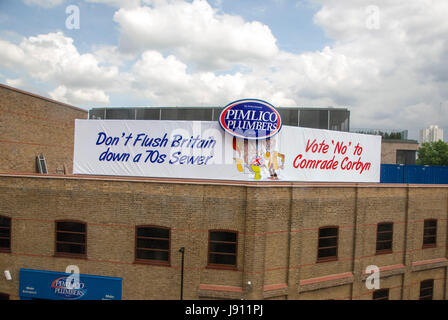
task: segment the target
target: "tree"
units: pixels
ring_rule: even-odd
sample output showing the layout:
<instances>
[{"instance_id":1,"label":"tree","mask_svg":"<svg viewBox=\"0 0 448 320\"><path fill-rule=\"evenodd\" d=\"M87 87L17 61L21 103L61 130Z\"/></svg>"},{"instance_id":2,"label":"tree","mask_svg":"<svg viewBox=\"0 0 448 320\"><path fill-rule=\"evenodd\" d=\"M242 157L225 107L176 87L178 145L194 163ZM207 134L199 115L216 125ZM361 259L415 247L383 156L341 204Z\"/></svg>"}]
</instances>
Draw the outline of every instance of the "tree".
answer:
<instances>
[{"instance_id":1,"label":"tree","mask_svg":"<svg viewBox=\"0 0 448 320\"><path fill-rule=\"evenodd\" d=\"M416 163L420 165L431 165L448 166L448 143L444 142L440 140L436 142L422 143L421 147L417 150L418 156Z\"/></svg>"}]
</instances>

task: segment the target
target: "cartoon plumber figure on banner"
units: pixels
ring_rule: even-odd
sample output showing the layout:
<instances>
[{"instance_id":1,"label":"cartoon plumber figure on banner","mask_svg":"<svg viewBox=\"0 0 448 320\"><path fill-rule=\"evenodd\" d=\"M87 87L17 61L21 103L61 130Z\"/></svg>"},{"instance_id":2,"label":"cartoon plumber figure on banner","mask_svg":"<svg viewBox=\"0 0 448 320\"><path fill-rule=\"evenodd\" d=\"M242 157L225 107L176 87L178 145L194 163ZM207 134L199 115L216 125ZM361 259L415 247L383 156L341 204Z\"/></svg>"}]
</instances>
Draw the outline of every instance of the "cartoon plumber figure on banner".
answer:
<instances>
[{"instance_id":1,"label":"cartoon plumber figure on banner","mask_svg":"<svg viewBox=\"0 0 448 320\"><path fill-rule=\"evenodd\" d=\"M238 171L244 174L252 176L254 180L261 180L264 178L275 180L279 180L278 171L284 169L285 155L280 153L275 149L277 144L274 136L272 139L250 141L233 137L233 147L235 154L234 160Z\"/></svg>"}]
</instances>

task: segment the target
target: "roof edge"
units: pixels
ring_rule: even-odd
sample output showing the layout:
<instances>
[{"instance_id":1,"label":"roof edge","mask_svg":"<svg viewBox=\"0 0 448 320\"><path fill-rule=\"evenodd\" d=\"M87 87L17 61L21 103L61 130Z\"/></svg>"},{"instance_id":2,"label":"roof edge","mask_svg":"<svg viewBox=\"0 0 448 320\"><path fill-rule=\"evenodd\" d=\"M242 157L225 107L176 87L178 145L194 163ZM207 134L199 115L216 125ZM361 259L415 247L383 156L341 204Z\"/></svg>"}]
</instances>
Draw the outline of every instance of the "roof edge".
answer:
<instances>
[{"instance_id":1,"label":"roof edge","mask_svg":"<svg viewBox=\"0 0 448 320\"><path fill-rule=\"evenodd\" d=\"M290 187L294 188L325 187L341 187L345 188L349 187L370 188L401 188L405 187L430 188L448 188L448 184L410 184L388 183L338 182L303 182L281 181L274 182L264 181L260 182L250 181L226 180L202 179L161 178L149 177L114 176L82 175L40 174L36 173L0 172L0 177L25 178L57 179L66 180L102 181L149 183L164 183L179 184L202 185L240 186L241 187L256 187L260 188L269 187Z\"/></svg>"},{"instance_id":2,"label":"roof edge","mask_svg":"<svg viewBox=\"0 0 448 320\"><path fill-rule=\"evenodd\" d=\"M55 100L36 94L26 91L16 88L0 83L0 87L3 88L17 92L23 94L31 96L39 99L58 104L62 106L70 108L75 110L84 112L88 114L88 110L87 110L77 107Z\"/></svg>"}]
</instances>

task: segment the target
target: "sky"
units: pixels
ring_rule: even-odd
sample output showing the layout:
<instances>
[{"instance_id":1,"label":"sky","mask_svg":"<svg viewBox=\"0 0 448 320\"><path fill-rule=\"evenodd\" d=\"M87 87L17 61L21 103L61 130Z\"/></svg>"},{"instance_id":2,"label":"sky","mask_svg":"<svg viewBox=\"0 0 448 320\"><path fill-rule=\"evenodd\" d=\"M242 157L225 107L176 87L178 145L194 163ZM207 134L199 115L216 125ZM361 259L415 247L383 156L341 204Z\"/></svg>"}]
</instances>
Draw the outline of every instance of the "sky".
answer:
<instances>
[{"instance_id":1,"label":"sky","mask_svg":"<svg viewBox=\"0 0 448 320\"><path fill-rule=\"evenodd\" d=\"M255 98L267 101L277 107L347 107L351 114L351 128L390 130L409 130L409 139L418 139L419 129L435 124L444 129L444 140L448 141L448 2L444 0L214 0L189 0L0 0L0 82L85 109L104 106L223 106L237 99Z\"/></svg>"}]
</instances>

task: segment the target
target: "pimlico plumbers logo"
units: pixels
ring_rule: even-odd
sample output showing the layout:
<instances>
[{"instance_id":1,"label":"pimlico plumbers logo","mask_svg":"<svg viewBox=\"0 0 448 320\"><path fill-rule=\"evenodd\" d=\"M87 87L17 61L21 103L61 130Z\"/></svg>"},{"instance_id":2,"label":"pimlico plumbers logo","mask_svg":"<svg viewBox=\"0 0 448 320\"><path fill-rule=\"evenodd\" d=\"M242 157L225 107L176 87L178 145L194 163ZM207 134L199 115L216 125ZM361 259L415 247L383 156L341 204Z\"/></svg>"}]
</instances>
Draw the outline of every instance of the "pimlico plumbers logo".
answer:
<instances>
[{"instance_id":1,"label":"pimlico plumbers logo","mask_svg":"<svg viewBox=\"0 0 448 320\"><path fill-rule=\"evenodd\" d=\"M224 107L218 119L221 127L228 133L233 136L233 149L235 152L233 159L239 173L246 175L255 180L260 180L265 179L276 180L280 180L279 171L284 169L285 155L281 153L277 150L278 146L275 135L279 132L282 126L282 121L279 113L270 103L257 99L244 99L235 101Z\"/></svg>"},{"instance_id":2,"label":"pimlico plumbers logo","mask_svg":"<svg viewBox=\"0 0 448 320\"><path fill-rule=\"evenodd\" d=\"M79 281L75 281L71 286L68 282L72 282L72 276L64 276L54 280L51 284L51 286L54 290L54 294L64 299L74 300L79 299L85 295L87 291L87 289L84 282Z\"/></svg>"},{"instance_id":3,"label":"pimlico plumbers logo","mask_svg":"<svg viewBox=\"0 0 448 320\"><path fill-rule=\"evenodd\" d=\"M235 101L224 107L219 117L219 123L224 130L230 134L238 138L253 140L267 139L272 137L280 131L282 124L281 117L278 111L270 103L257 99L245 99Z\"/></svg>"}]
</instances>

